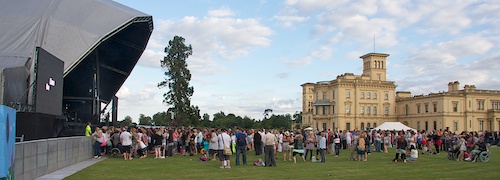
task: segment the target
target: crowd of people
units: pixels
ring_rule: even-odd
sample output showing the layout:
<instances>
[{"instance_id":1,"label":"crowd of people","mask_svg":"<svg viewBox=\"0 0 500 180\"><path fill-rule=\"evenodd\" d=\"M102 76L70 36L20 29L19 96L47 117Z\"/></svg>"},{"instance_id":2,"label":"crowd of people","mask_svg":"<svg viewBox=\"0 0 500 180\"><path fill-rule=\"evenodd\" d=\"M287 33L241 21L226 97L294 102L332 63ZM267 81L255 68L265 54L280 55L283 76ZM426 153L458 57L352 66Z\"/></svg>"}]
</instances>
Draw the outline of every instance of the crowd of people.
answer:
<instances>
[{"instance_id":1,"label":"crowd of people","mask_svg":"<svg viewBox=\"0 0 500 180\"><path fill-rule=\"evenodd\" d=\"M347 149L350 154L348 160L355 161L367 161L369 156L374 152L381 153L388 153L388 148L395 147L396 151L394 162L410 162L418 160L419 151L423 154L438 154L442 152L459 154L457 161L474 159L475 155L486 150L488 146L499 143L498 132L463 132L459 134L445 130L422 131L418 132L410 130L405 131L373 130L336 131L324 130L301 129L293 130L245 129L235 127L228 129L180 127L176 128L166 128L126 127L111 127L104 126L96 127L91 135L94 140L94 158L98 158L110 152L112 148L119 148L125 160L131 160L135 157L144 158L153 153L155 159L163 159L175 155L193 156L201 153L201 161L217 160L221 161L220 168L231 168L231 157L235 156L235 166L247 165L247 152L254 152L256 156L264 154L264 162L260 165L273 167L277 166L276 160L281 158L276 157L277 152L283 152L283 161L291 161L297 164L297 157L304 162L310 161L322 163L326 162L326 153L338 158L341 149ZM466 158L465 154L472 155Z\"/></svg>"}]
</instances>

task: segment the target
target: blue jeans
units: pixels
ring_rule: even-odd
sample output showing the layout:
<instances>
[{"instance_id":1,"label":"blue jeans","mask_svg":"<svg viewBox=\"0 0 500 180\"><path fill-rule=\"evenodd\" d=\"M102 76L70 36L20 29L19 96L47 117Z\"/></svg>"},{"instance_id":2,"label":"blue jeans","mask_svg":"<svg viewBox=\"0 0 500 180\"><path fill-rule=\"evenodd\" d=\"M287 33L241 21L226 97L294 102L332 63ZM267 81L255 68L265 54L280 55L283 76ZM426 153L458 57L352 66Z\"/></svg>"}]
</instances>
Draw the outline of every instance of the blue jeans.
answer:
<instances>
[{"instance_id":1,"label":"blue jeans","mask_svg":"<svg viewBox=\"0 0 500 180\"><path fill-rule=\"evenodd\" d=\"M97 141L94 143L93 149L94 151L94 156L101 156L101 149L100 145L101 143Z\"/></svg>"},{"instance_id":2,"label":"blue jeans","mask_svg":"<svg viewBox=\"0 0 500 180\"><path fill-rule=\"evenodd\" d=\"M241 153L242 157L243 165L247 165L246 150L246 146L237 146L236 149L236 166L239 166L240 164L240 160L239 158Z\"/></svg>"},{"instance_id":3,"label":"blue jeans","mask_svg":"<svg viewBox=\"0 0 500 180\"><path fill-rule=\"evenodd\" d=\"M377 152L381 152L381 140L375 140L375 151Z\"/></svg>"},{"instance_id":4,"label":"blue jeans","mask_svg":"<svg viewBox=\"0 0 500 180\"><path fill-rule=\"evenodd\" d=\"M321 162L326 162L326 158L325 153L326 149L320 149Z\"/></svg>"}]
</instances>

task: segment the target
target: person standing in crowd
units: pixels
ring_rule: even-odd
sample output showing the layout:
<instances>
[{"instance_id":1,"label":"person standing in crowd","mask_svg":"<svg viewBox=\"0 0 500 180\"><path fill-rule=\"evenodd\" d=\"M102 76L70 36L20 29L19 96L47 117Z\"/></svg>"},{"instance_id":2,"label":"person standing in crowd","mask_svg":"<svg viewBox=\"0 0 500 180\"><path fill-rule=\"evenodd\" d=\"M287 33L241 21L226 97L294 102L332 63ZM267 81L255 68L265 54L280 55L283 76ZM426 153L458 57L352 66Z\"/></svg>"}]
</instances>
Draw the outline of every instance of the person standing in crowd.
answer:
<instances>
[{"instance_id":1,"label":"person standing in crowd","mask_svg":"<svg viewBox=\"0 0 500 180\"><path fill-rule=\"evenodd\" d=\"M396 144L395 142L396 148L396 153L395 157L394 162L398 162L400 155L403 162L404 161L406 164L406 149L408 145L408 144L404 137L402 132L399 132L397 137L396 138Z\"/></svg>"},{"instance_id":2,"label":"person standing in crowd","mask_svg":"<svg viewBox=\"0 0 500 180\"><path fill-rule=\"evenodd\" d=\"M287 157L287 153L288 155L289 161L293 160L291 158L291 149L290 144L292 140L290 134L290 132L289 131L285 131L283 138L283 153L284 161L286 161Z\"/></svg>"},{"instance_id":3,"label":"person standing in crowd","mask_svg":"<svg viewBox=\"0 0 500 180\"><path fill-rule=\"evenodd\" d=\"M335 151L335 157L338 157L340 152L341 142L341 137L339 133L335 132L334 135L333 139L335 146L334 145Z\"/></svg>"},{"instance_id":4,"label":"person standing in crowd","mask_svg":"<svg viewBox=\"0 0 500 180\"><path fill-rule=\"evenodd\" d=\"M88 121L85 129L85 136L91 136L92 132L91 127L91 123L92 122Z\"/></svg>"},{"instance_id":5,"label":"person standing in crowd","mask_svg":"<svg viewBox=\"0 0 500 180\"><path fill-rule=\"evenodd\" d=\"M253 130L251 129L247 131L247 135L248 149L249 151L253 151L254 149L253 133Z\"/></svg>"},{"instance_id":6,"label":"person standing in crowd","mask_svg":"<svg viewBox=\"0 0 500 180\"><path fill-rule=\"evenodd\" d=\"M348 147L350 147L350 156L348 160L353 161L355 161L357 156L357 145L359 137L359 133L360 132L356 131L352 133L352 138L350 138L352 142L348 143Z\"/></svg>"},{"instance_id":7,"label":"person standing in crowd","mask_svg":"<svg viewBox=\"0 0 500 180\"><path fill-rule=\"evenodd\" d=\"M218 142L219 147L218 149L219 159L221 163L220 169L226 168L230 169L231 168L230 163L230 156L225 154L224 153L224 148L231 148L231 139L229 135L227 134L227 130L225 129L220 130L223 131L218 135L218 139L219 143Z\"/></svg>"},{"instance_id":8,"label":"person standing in crowd","mask_svg":"<svg viewBox=\"0 0 500 180\"><path fill-rule=\"evenodd\" d=\"M94 150L94 158L101 158L101 145L104 141L104 137L100 128L98 127L96 127L94 133L92 135L93 139L95 140L93 148Z\"/></svg>"},{"instance_id":9,"label":"person standing in crowd","mask_svg":"<svg viewBox=\"0 0 500 180\"><path fill-rule=\"evenodd\" d=\"M380 129L376 131L375 134L375 139L374 137L375 143L375 152L381 152L381 140Z\"/></svg>"},{"instance_id":10,"label":"person standing in crowd","mask_svg":"<svg viewBox=\"0 0 500 180\"><path fill-rule=\"evenodd\" d=\"M262 153L262 149L261 145L262 137L260 133L261 132L258 132L254 133L254 141L255 151L255 155L260 155Z\"/></svg>"},{"instance_id":11,"label":"person standing in crowd","mask_svg":"<svg viewBox=\"0 0 500 180\"><path fill-rule=\"evenodd\" d=\"M318 148L320 152L321 160L320 162L325 163L326 161L326 157L325 155L327 147L326 144L326 139L327 133L323 132L325 133L321 133L321 139L320 137Z\"/></svg>"},{"instance_id":12,"label":"person standing in crowd","mask_svg":"<svg viewBox=\"0 0 500 180\"><path fill-rule=\"evenodd\" d=\"M163 138L161 129L158 129L155 134L154 133L152 140L153 138L153 144L155 152L155 159L157 159L161 158L161 149Z\"/></svg>"},{"instance_id":13,"label":"person standing in crowd","mask_svg":"<svg viewBox=\"0 0 500 180\"><path fill-rule=\"evenodd\" d=\"M218 150L219 145L218 144L218 137L216 131L217 130L212 130L211 132L209 146L209 155L213 157L212 161L215 161Z\"/></svg>"},{"instance_id":14,"label":"person standing in crowd","mask_svg":"<svg viewBox=\"0 0 500 180\"><path fill-rule=\"evenodd\" d=\"M277 130L274 132L278 133L276 134L278 139L278 148L277 148L278 150L276 151L281 152L283 151L283 132L281 131L277 131Z\"/></svg>"},{"instance_id":15,"label":"person standing in crowd","mask_svg":"<svg viewBox=\"0 0 500 180\"><path fill-rule=\"evenodd\" d=\"M296 135L293 142L294 147L293 152L293 160L295 165L296 163L296 156L298 153L301 158L302 158L303 162L306 162L304 155L304 145L303 141L304 137L302 136L300 131L299 130L296 134Z\"/></svg>"},{"instance_id":16,"label":"person standing in crowd","mask_svg":"<svg viewBox=\"0 0 500 180\"><path fill-rule=\"evenodd\" d=\"M246 132L238 128L237 127L235 137L236 135L236 166L239 166L240 164L240 153L242 157L242 161L243 165L247 165L246 150L248 142L247 141L247 135L244 133Z\"/></svg>"},{"instance_id":17,"label":"person standing in crowd","mask_svg":"<svg viewBox=\"0 0 500 180\"><path fill-rule=\"evenodd\" d=\"M275 147L277 143L277 139L275 135L273 134L271 130L267 130L267 132L265 135L265 140L264 144L265 146L264 150L265 156L265 165L268 166L276 166L275 151L276 150Z\"/></svg>"},{"instance_id":18,"label":"person standing in crowd","mask_svg":"<svg viewBox=\"0 0 500 180\"><path fill-rule=\"evenodd\" d=\"M131 148L132 142L132 135L128 132L126 130L122 132L120 136L120 143L122 144L123 148L124 161L125 160L132 160Z\"/></svg>"},{"instance_id":19,"label":"person standing in crowd","mask_svg":"<svg viewBox=\"0 0 500 180\"><path fill-rule=\"evenodd\" d=\"M357 143L357 151L358 157L357 155L358 161L367 161L367 157L366 153L367 147L366 148L367 144L366 139L367 136L365 132L362 132L359 137Z\"/></svg>"},{"instance_id":20,"label":"person standing in crowd","mask_svg":"<svg viewBox=\"0 0 500 180\"><path fill-rule=\"evenodd\" d=\"M314 133L312 132L314 131L307 131L306 134L307 132L307 137L305 145L306 147L305 146L306 151L305 156L306 159L310 151L310 155L309 160L312 161L312 159L314 147L315 142L316 142Z\"/></svg>"},{"instance_id":21,"label":"person standing in crowd","mask_svg":"<svg viewBox=\"0 0 500 180\"><path fill-rule=\"evenodd\" d=\"M387 153L388 153L388 147L390 146L391 140L390 141L391 137L387 131L384 133L383 139L384 143L383 149L384 147L384 152Z\"/></svg>"},{"instance_id":22,"label":"person standing in crowd","mask_svg":"<svg viewBox=\"0 0 500 180\"><path fill-rule=\"evenodd\" d=\"M342 149L346 149L347 147L346 131L345 130L340 132L341 143Z\"/></svg>"},{"instance_id":23,"label":"person standing in crowd","mask_svg":"<svg viewBox=\"0 0 500 180\"><path fill-rule=\"evenodd\" d=\"M459 139L457 141L457 145L459 148L460 153L459 154L457 160L457 161L461 161L464 160L464 156L466 151L467 151L465 136L465 133L461 133L463 134L459 135Z\"/></svg>"},{"instance_id":24,"label":"person standing in crowd","mask_svg":"<svg viewBox=\"0 0 500 180\"><path fill-rule=\"evenodd\" d=\"M201 129L195 129L195 132L197 132L196 137L196 152L199 152L203 147L203 133Z\"/></svg>"}]
</instances>

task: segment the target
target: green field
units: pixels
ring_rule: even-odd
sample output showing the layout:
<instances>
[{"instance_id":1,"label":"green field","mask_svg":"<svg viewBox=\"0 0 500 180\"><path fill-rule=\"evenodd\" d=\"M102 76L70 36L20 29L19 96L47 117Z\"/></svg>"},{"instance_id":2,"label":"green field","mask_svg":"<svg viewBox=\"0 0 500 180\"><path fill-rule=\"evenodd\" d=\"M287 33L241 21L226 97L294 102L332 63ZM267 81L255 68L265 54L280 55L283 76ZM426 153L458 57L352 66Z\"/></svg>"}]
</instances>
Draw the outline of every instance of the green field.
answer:
<instances>
[{"instance_id":1,"label":"green field","mask_svg":"<svg viewBox=\"0 0 500 180\"><path fill-rule=\"evenodd\" d=\"M368 162L348 161L349 154L348 150L341 150L340 157L335 157L327 154L327 163L299 162L295 163L288 161L284 163L282 154L278 152L277 167L258 167L252 165L254 161L260 158L264 159L263 155L255 156L253 151L248 153L248 166L235 166L235 156L231 156L231 169L219 169L220 161L198 162L199 155L190 157L178 155L164 159L153 159L154 154L145 159L136 158L131 161L125 161L121 158L108 158L69 177L66 179L157 179L275 179L372 179L470 179L500 179L500 147L490 147L492 156L489 162L460 162L446 159L446 152L438 155L426 154L419 154L418 162L396 163L391 161L394 157L394 149L390 149L389 153L372 153L368 158Z\"/></svg>"}]
</instances>

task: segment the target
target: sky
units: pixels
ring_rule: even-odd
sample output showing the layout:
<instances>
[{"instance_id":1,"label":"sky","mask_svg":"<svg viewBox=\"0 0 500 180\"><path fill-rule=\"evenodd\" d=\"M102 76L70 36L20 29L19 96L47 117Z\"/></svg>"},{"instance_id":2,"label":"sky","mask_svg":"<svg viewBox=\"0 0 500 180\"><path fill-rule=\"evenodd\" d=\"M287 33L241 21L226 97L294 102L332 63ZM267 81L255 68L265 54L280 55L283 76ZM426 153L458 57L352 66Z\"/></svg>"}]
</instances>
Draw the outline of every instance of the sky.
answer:
<instances>
[{"instance_id":1,"label":"sky","mask_svg":"<svg viewBox=\"0 0 500 180\"><path fill-rule=\"evenodd\" d=\"M115 0L117 2L153 16L154 29L146 49L132 72L117 94L119 99L118 120L130 115L135 123L141 114L151 117L158 112L168 111L169 106L163 103L163 94L169 89L161 89L156 86L165 78L160 63L165 55L164 49L176 34L185 38L185 44L192 44L193 54L186 60L192 76L190 84L195 89L190 103L199 107L200 115L209 114L211 120L216 112L221 112L261 120L265 109L272 109L274 114L292 114L302 110L302 83L334 80L339 75L346 73L362 74L362 60L358 57L371 52L391 54L387 59L387 79L396 83L398 91L409 91L414 95L447 91L447 83L459 80L461 89L466 85L474 85L479 89L500 90L500 1L494 0L414 0L267 0L188 0L176 1L154 0Z\"/></svg>"}]
</instances>

